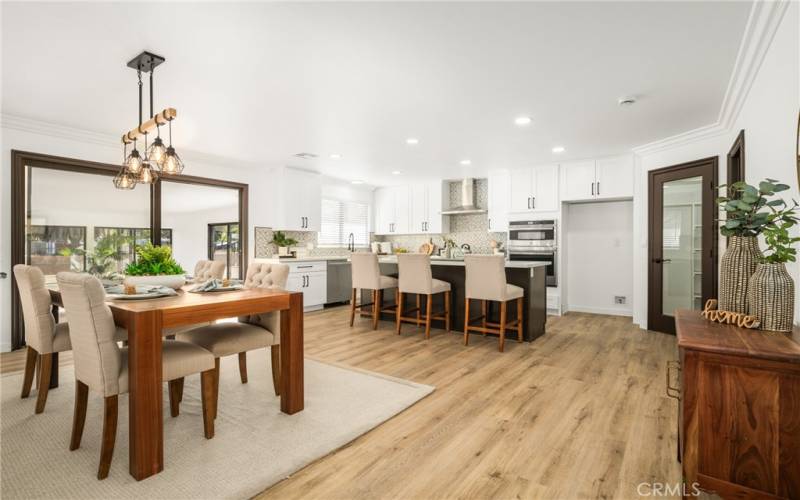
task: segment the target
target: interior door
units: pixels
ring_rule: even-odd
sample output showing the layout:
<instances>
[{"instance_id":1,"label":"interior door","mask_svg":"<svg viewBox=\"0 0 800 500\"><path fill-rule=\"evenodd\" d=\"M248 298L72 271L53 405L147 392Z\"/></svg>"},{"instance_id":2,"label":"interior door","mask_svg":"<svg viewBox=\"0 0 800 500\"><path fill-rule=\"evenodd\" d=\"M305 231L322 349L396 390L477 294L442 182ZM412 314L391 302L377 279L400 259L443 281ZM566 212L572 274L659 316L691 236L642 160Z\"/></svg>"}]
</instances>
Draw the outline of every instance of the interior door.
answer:
<instances>
[{"instance_id":1,"label":"interior door","mask_svg":"<svg viewBox=\"0 0 800 500\"><path fill-rule=\"evenodd\" d=\"M674 313L676 309L702 309L706 300L716 297L717 279L717 232L714 220L717 208L714 202L717 179L717 157L651 171L649 175L649 254L648 329L675 334Z\"/></svg>"},{"instance_id":2,"label":"interior door","mask_svg":"<svg viewBox=\"0 0 800 500\"><path fill-rule=\"evenodd\" d=\"M533 172L531 168L525 168L512 170L510 175L511 181L511 187L510 191L511 201L510 205L512 212L522 212L532 210L533 182Z\"/></svg>"}]
</instances>

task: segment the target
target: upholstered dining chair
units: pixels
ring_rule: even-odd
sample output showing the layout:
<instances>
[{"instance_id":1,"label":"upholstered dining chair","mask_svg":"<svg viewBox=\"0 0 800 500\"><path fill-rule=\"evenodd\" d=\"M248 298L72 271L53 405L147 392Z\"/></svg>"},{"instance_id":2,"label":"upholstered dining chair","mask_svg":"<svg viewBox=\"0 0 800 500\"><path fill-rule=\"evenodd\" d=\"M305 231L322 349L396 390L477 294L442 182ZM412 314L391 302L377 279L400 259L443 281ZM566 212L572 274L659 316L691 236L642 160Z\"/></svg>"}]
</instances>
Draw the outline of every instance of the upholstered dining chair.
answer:
<instances>
[{"instance_id":1,"label":"upholstered dining chair","mask_svg":"<svg viewBox=\"0 0 800 500\"><path fill-rule=\"evenodd\" d=\"M393 277L380 275L378 255L370 252L359 252L351 254L352 292L350 314L350 326L353 327L356 309L362 310L367 307L372 306L371 314L373 325L373 329L377 329L380 312L386 310L394 310L396 305L383 306L383 292L393 288L397 294L398 280ZM358 304L358 294L361 289L370 290L372 302L364 304Z\"/></svg>"},{"instance_id":2,"label":"upholstered dining chair","mask_svg":"<svg viewBox=\"0 0 800 500\"><path fill-rule=\"evenodd\" d=\"M53 353L71 351L68 322L56 323L52 313L52 303L50 294L45 285L45 276L39 268L18 263L13 269L19 292L23 315L27 351L21 398L28 398L38 363L38 390L35 413L39 414L44 411L49 390L51 375ZM115 327L114 341L122 341L128 338L126 329Z\"/></svg>"},{"instance_id":3,"label":"upholstered dining chair","mask_svg":"<svg viewBox=\"0 0 800 500\"><path fill-rule=\"evenodd\" d=\"M499 335L499 351L503 353L506 329L510 327L516 327L518 341L523 342L523 312L524 290L518 286L507 284L505 274L505 257L501 255L465 255L465 314L464 345L468 345L470 330ZM500 314L499 323L488 322L487 301L500 302ZM470 318L470 299L476 299L481 301L481 316L474 318ZM512 300L516 301L517 309L516 319L510 322L507 321L507 303ZM470 325L474 321L481 321L481 326Z\"/></svg>"},{"instance_id":4,"label":"upholstered dining chair","mask_svg":"<svg viewBox=\"0 0 800 500\"><path fill-rule=\"evenodd\" d=\"M248 383L246 357L248 351L267 347L271 348L272 375L274 391L277 396L280 392L280 312L270 312L261 314L239 317L237 322L222 322L206 326L201 326L179 334L177 338L182 341L190 342L210 352L214 357L215 389L215 398L218 398L220 362L220 358L238 353L239 368L241 384ZM244 283L244 288L267 288L282 289L286 287L289 271L288 265L271 263L253 263L249 265Z\"/></svg>"},{"instance_id":5,"label":"upholstered dining chair","mask_svg":"<svg viewBox=\"0 0 800 500\"><path fill-rule=\"evenodd\" d=\"M74 355L75 379L75 402L70 450L75 450L80 446L86 415L89 389L99 393L104 397L104 417L98 479L104 479L108 474L114 451L118 411L118 396L129 391L128 349L117 344L114 338L115 326L111 310L106 303L105 290L98 279L87 274L63 272L56 275L67 315ZM164 340L162 344L162 377L164 381L177 380L200 372L205 437L210 440L214 435L213 407L214 403L214 359L210 353L199 347L187 342Z\"/></svg>"},{"instance_id":6,"label":"upholstered dining chair","mask_svg":"<svg viewBox=\"0 0 800 500\"><path fill-rule=\"evenodd\" d=\"M196 263L193 278L196 283L201 283L213 278L222 279L225 272L225 262L221 261L201 260Z\"/></svg>"},{"instance_id":7,"label":"upholstered dining chair","mask_svg":"<svg viewBox=\"0 0 800 500\"><path fill-rule=\"evenodd\" d=\"M432 319L444 320L446 330L450 332L451 288L450 283L432 278L430 255L418 253L419 254L398 254L399 288L399 293L396 317L396 326L397 334L401 334L401 322L410 322L418 325L425 324L425 338L430 339L430 328ZM406 310L405 313L416 312L416 317L403 316L403 310L405 297L408 293L417 295L417 309ZM437 313L432 312L433 306L432 299L434 294L444 294L444 310ZM420 318L420 296L426 296L426 307L424 320Z\"/></svg>"}]
</instances>

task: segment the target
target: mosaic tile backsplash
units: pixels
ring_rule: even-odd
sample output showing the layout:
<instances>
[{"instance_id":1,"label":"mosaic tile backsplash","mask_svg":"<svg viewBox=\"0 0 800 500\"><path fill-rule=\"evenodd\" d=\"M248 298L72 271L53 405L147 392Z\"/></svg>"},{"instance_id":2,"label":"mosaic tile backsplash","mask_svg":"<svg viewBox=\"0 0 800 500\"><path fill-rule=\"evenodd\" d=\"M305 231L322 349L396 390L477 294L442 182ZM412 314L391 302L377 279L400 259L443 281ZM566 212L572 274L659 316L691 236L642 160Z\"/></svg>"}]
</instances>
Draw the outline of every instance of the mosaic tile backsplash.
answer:
<instances>
[{"instance_id":1,"label":"mosaic tile backsplash","mask_svg":"<svg viewBox=\"0 0 800 500\"><path fill-rule=\"evenodd\" d=\"M473 253L492 253L491 243L493 240L506 245L506 232L488 232L488 214L465 215L450 216L450 232L440 235L411 235L381 236L371 235L370 241L392 241L394 248L404 248L412 252L417 250L424 243L432 240L438 247L442 246L444 237L454 240L459 247L465 243L469 245ZM284 233L299 242L296 248L303 249L311 242L315 247L307 253L313 256L331 256L348 254L347 248L317 248L317 232L298 232L288 231ZM269 258L276 254L277 250L270 242L273 236L273 229L264 227L255 227L255 258ZM475 202L478 207L485 209L488 205L488 179L475 179ZM461 182L451 182L449 186L449 206L456 206L460 204L461 192Z\"/></svg>"}]
</instances>

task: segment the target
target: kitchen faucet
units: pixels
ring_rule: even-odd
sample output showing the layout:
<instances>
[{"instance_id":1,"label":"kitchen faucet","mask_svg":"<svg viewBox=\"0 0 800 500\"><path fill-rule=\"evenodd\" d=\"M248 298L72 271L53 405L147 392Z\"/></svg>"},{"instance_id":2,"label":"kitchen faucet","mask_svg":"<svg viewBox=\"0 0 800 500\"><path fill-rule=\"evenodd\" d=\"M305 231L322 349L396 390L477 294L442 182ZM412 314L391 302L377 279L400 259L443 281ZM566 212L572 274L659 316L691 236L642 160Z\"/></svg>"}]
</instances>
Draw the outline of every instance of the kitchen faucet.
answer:
<instances>
[{"instance_id":1,"label":"kitchen faucet","mask_svg":"<svg viewBox=\"0 0 800 500\"><path fill-rule=\"evenodd\" d=\"M354 233L351 232L348 237L348 245L347 247L349 251L354 252L355 252L355 248Z\"/></svg>"}]
</instances>

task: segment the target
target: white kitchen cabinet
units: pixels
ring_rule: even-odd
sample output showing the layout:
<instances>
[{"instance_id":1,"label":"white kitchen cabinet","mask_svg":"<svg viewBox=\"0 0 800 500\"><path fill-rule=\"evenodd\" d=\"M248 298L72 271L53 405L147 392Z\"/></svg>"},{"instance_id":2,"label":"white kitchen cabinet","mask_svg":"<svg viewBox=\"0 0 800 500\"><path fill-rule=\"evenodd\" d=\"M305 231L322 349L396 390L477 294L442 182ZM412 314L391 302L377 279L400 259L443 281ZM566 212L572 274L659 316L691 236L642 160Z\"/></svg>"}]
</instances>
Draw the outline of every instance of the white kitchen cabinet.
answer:
<instances>
[{"instance_id":1,"label":"white kitchen cabinet","mask_svg":"<svg viewBox=\"0 0 800 500\"><path fill-rule=\"evenodd\" d=\"M449 231L449 220L441 214L443 197L444 184L440 181L426 183L414 184L409 187L410 195L410 220L407 232L414 234L437 234Z\"/></svg>"},{"instance_id":2,"label":"white kitchen cabinet","mask_svg":"<svg viewBox=\"0 0 800 500\"><path fill-rule=\"evenodd\" d=\"M321 178L319 174L291 168L284 168L281 176L277 176L275 188L281 203L277 210L281 215L275 225L275 229L297 231L319 231L321 226L321 201L322 197Z\"/></svg>"},{"instance_id":3,"label":"white kitchen cabinet","mask_svg":"<svg viewBox=\"0 0 800 500\"><path fill-rule=\"evenodd\" d=\"M395 219L392 234L405 234L409 233L410 219L410 190L408 185L393 187L395 194Z\"/></svg>"},{"instance_id":4,"label":"white kitchen cabinet","mask_svg":"<svg viewBox=\"0 0 800 500\"><path fill-rule=\"evenodd\" d=\"M507 232L509 220L508 214L510 210L510 173L507 169L489 172L488 183L488 230L491 232Z\"/></svg>"},{"instance_id":5,"label":"white kitchen cabinet","mask_svg":"<svg viewBox=\"0 0 800 500\"><path fill-rule=\"evenodd\" d=\"M575 162L563 164L561 170L561 200L566 201L584 201L610 199L631 198L633 194L633 177L634 169L632 155L618 157L606 158L595 160Z\"/></svg>"},{"instance_id":6,"label":"white kitchen cabinet","mask_svg":"<svg viewBox=\"0 0 800 500\"><path fill-rule=\"evenodd\" d=\"M512 212L553 211L559 209L559 165L544 165L530 168L512 170L510 176L510 208Z\"/></svg>"},{"instance_id":7,"label":"white kitchen cabinet","mask_svg":"<svg viewBox=\"0 0 800 500\"><path fill-rule=\"evenodd\" d=\"M375 226L375 233L380 235L403 234L407 234L409 230L410 219L409 190L409 186L394 186L392 187L380 188L375 191L375 203L376 207Z\"/></svg>"},{"instance_id":8,"label":"white kitchen cabinet","mask_svg":"<svg viewBox=\"0 0 800 500\"><path fill-rule=\"evenodd\" d=\"M302 292L304 311L313 310L322 308L326 301L327 297L327 262L323 261L315 262L299 262L290 266L290 272L287 279L287 290L295 292Z\"/></svg>"}]
</instances>

